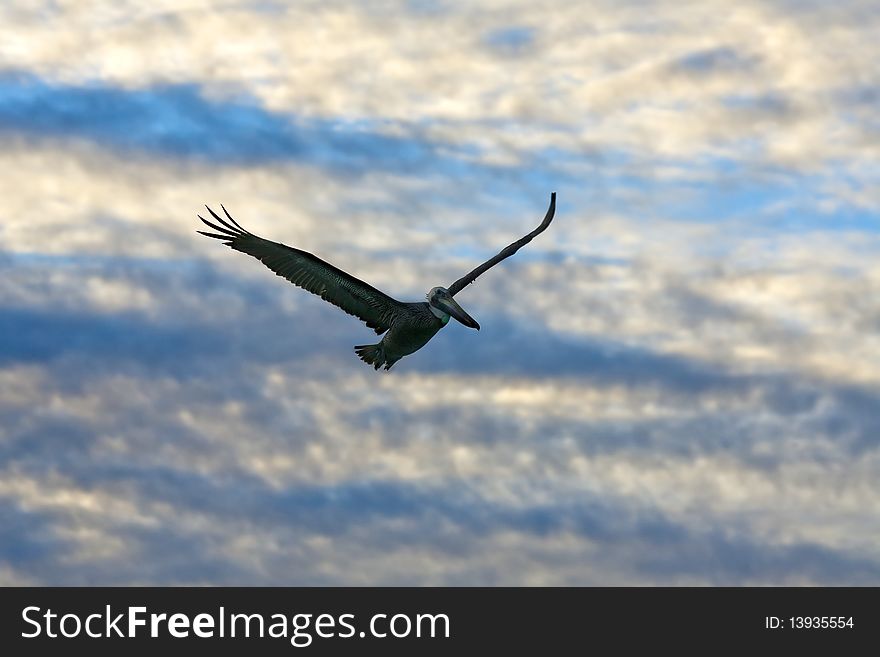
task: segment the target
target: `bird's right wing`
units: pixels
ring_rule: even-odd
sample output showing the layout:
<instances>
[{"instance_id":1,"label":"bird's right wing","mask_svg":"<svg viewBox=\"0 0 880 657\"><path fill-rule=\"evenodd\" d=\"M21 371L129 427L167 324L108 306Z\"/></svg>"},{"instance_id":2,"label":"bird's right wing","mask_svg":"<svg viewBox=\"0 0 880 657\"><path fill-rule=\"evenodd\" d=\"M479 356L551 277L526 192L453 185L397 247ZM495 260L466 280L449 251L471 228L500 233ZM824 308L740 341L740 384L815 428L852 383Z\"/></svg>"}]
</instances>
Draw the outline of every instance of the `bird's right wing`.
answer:
<instances>
[{"instance_id":1,"label":"bird's right wing","mask_svg":"<svg viewBox=\"0 0 880 657\"><path fill-rule=\"evenodd\" d=\"M556 193L552 191L549 207L541 224L534 230L506 247L496 255L453 283L448 288L449 293L453 296L472 283L481 275L500 262L513 255L523 246L528 243L536 236L545 230L550 224L555 214L556 202Z\"/></svg>"},{"instance_id":2,"label":"bird's right wing","mask_svg":"<svg viewBox=\"0 0 880 657\"><path fill-rule=\"evenodd\" d=\"M379 334L389 329L396 312L405 305L362 281L307 252L261 238L243 229L221 205L229 222L221 218L211 209L206 207L219 226L199 216L201 220L215 232L196 231L206 236L221 240L229 247L257 258L279 276L337 306L347 313L359 318Z\"/></svg>"}]
</instances>

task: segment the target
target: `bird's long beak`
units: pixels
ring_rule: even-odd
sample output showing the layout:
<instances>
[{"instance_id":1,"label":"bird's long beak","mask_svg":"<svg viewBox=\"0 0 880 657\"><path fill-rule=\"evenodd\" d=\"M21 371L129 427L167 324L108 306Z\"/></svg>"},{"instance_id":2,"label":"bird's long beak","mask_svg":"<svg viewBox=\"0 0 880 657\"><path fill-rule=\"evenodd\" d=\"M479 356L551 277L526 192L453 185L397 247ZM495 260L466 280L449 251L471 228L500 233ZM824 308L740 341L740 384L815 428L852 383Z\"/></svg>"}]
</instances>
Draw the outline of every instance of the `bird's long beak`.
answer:
<instances>
[{"instance_id":1,"label":"bird's long beak","mask_svg":"<svg viewBox=\"0 0 880 657\"><path fill-rule=\"evenodd\" d=\"M451 316L464 325L471 328L480 329L480 326L451 296L443 298L438 301L438 305Z\"/></svg>"}]
</instances>

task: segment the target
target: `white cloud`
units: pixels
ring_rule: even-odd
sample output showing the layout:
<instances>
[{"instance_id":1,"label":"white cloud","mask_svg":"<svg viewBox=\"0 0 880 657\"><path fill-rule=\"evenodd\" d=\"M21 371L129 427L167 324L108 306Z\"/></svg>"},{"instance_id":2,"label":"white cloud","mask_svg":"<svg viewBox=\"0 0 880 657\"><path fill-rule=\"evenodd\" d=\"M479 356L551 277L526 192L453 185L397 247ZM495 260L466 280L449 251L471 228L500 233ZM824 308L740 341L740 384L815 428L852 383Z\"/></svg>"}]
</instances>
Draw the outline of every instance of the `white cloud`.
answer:
<instances>
[{"instance_id":1,"label":"white cloud","mask_svg":"<svg viewBox=\"0 0 880 657\"><path fill-rule=\"evenodd\" d=\"M448 9L428 16L396 3L298 3L260 12L243 3L158 4L147 9L140 3L67 3L42 11L6 5L7 38L2 61L4 69L32 71L47 79L76 84L97 79L129 88L196 81L214 98L250 94L271 110L309 116L378 120L409 130L422 125L452 141L482 145L487 161L508 161L513 152L523 156L538 147L621 149L654 159L658 156L685 158L724 154L746 162L761 161L821 171L842 158L867 166L875 159L876 144L864 139L863 128L870 117L850 112L845 93L878 85L880 53L871 35L877 18L860 3L791 8L760 2L739 3L734 11L725 3L706 2L683 9L676 3L655 3L649 13L639 4L596 2L590 10L564 2L481 4L479 8L447 5ZM518 57L487 45L488 34L514 26L533 31Z\"/></svg>"}]
</instances>

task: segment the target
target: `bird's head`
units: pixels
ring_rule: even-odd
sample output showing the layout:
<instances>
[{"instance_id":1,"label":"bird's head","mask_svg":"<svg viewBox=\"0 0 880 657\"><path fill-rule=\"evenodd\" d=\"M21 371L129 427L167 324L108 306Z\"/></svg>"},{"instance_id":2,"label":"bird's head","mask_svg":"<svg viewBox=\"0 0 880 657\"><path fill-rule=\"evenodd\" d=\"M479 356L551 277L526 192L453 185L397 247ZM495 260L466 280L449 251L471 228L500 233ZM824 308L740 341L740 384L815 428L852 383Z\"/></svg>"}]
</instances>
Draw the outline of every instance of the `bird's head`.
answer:
<instances>
[{"instance_id":1,"label":"bird's head","mask_svg":"<svg viewBox=\"0 0 880 657\"><path fill-rule=\"evenodd\" d=\"M430 310L445 324L450 316L454 318L465 326L479 330L480 326L454 299L452 295L446 288L440 287L434 287L426 294Z\"/></svg>"}]
</instances>

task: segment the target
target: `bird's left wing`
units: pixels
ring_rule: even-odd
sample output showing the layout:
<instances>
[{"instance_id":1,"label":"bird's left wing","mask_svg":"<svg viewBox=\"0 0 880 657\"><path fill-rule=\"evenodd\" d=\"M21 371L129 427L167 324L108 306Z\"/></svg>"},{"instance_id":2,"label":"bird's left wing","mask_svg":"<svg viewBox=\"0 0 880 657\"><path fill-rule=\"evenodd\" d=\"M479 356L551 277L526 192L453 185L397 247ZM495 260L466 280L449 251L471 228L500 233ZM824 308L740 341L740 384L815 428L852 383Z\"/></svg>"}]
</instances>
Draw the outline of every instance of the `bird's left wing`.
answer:
<instances>
[{"instance_id":1,"label":"bird's left wing","mask_svg":"<svg viewBox=\"0 0 880 657\"><path fill-rule=\"evenodd\" d=\"M259 237L243 229L221 205L228 221L221 218L212 210L206 207L212 216L219 224L212 223L199 215L200 219L215 232L196 231L201 234L221 240L231 248L255 257L279 276L337 306L347 313L360 319L379 334L389 329L394 317L403 304L360 280L324 261L310 253Z\"/></svg>"},{"instance_id":2,"label":"bird's left wing","mask_svg":"<svg viewBox=\"0 0 880 657\"><path fill-rule=\"evenodd\" d=\"M454 295L473 282L482 274L495 265L507 258L515 254L519 249L530 241L549 226L555 214L556 197L556 193L552 191L551 196L550 205L542 222L536 229L505 248L491 259L485 262L449 286L448 290L451 295Z\"/></svg>"}]
</instances>

